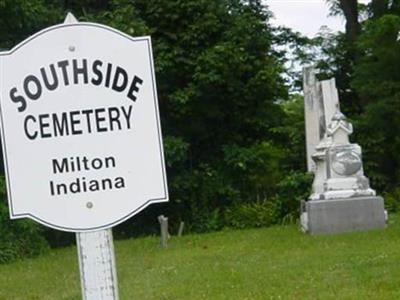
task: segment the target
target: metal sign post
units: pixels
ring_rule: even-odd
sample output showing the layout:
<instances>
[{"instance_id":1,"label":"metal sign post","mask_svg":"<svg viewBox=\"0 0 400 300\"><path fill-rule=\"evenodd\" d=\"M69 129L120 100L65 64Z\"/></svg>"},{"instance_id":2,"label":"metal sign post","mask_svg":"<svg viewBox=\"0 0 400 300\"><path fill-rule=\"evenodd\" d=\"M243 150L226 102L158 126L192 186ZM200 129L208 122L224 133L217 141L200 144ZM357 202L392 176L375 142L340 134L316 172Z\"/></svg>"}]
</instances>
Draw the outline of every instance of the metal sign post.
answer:
<instances>
[{"instance_id":1,"label":"metal sign post","mask_svg":"<svg viewBox=\"0 0 400 300\"><path fill-rule=\"evenodd\" d=\"M93 232L76 233L76 237L79 263L79 265L82 293L83 299L88 300L108 299L113 300L118 300L118 289L116 267L113 243L112 230L110 229Z\"/></svg>"}]
</instances>

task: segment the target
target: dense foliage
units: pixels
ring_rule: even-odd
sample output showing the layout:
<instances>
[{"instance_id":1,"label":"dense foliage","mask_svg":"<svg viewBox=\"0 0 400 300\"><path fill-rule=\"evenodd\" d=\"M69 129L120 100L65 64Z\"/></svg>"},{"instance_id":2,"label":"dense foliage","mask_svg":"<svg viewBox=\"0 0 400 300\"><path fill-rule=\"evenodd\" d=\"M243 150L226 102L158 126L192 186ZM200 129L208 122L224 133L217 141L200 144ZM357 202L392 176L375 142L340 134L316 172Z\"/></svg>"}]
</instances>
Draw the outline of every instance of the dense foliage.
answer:
<instances>
[{"instance_id":1,"label":"dense foliage","mask_svg":"<svg viewBox=\"0 0 400 300\"><path fill-rule=\"evenodd\" d=\"M10 221L8 209L3 203L0 203L0 264L20 258L34 256L46 252L48 245L43 236L42 228L41 228L31 220L22 220ZM4 177L0 177L0 199L5 199L5 184Z\"/></svg>"}]
</instances>

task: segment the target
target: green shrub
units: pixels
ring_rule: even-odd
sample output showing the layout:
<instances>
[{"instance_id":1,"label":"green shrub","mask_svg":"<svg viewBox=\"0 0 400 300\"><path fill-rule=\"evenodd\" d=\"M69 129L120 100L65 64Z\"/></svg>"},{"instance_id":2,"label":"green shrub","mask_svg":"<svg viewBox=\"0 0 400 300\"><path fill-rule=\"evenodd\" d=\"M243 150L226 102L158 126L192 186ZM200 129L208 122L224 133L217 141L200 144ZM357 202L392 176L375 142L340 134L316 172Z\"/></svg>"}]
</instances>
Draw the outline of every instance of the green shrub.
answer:
<instances>
[{"instance_id":1,"label":"green shrub","mask_svg":"<svg viewBox=\"0 0 400 300\"><path fill-rule=\"evenodd\" d=\"M393 190L385 193L383 195L384 200L386 209L389 211L387 212L399 212L400 210L400 187L398 187Z\"/></svg>"},{"instance_id":2,"label":"green shrub","mask_svg":"<svg viewBox=\"0 0 400 300\"><path fill-rule=\"evenodd\" d=\"M227 209L226 210L224 215L225 217L225 224L230 227L237 229L251 228L258 227L265 227L274 224L276 220L274 204L271 202L266 200L253 202L237 204Z\"/></svg>"},{"instance_id":3,"label":"green shrub","mask_svg":"<svg viewBox=\"0 0 400 300\"><path fill-rule=\"evenodd\" d=\"M10 220L8 209L5 199L5 186L4 177L0 177L0 253L0 263L6 263L24 257L31 257L43 253L48 250L48 245L42 234L42 227L30 220Z\"/></svg>"},{"instance_id":4,"label":"green shrub","mask_svg":"<svg viewBox=\"0 0 400 300\"><path fill-rule=\"evenodd\" d=\"M192 218L192 220L188 227L188 230L194 232L207 232L216 231L222 229L223 225L223 218L219 209L215 208L217 209L209 210L209 211L204 209L198 211L198 214L194 214Z\"/></svg>"},{"instance_id":5,"label":"green shrub","mask_svg":"<svg viewBox=\"0 0 400 300\"><path fill-rule=\"evenodd\" d=\"M311 189L313 176L311 173L297 172L291 172L278 184L277 189L277 193L274 198L275 212L279 223L288 223L298 219L299 217L300 204L302 200L306 200L311 193Z\"/></svg>"}]
</instances>

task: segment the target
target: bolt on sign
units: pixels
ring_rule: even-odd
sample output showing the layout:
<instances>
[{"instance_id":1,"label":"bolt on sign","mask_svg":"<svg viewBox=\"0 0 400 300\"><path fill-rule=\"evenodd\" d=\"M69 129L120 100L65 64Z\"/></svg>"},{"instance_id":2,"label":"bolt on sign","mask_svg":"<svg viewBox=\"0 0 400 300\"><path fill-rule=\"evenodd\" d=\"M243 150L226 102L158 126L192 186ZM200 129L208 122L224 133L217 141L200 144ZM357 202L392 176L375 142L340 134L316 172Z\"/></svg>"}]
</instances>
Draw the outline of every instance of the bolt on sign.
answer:
<instances>
[{"instance_id":1,"label":"bolt on sign","mask_svg":"<svg viewBox=\"0 0 400 300\"><path fill-rule=\"evenodd\" d=\"M7 180L9 206L11 218L29 217L47 226L66 231L83 232L109 228L127 219L152 203L167 201L168 195L158 108L150 37L133 38L107 26L91 23L65 23L42 30L8 51L0 53L0 93L2 142Z\"/></svg>"}]
</instances>

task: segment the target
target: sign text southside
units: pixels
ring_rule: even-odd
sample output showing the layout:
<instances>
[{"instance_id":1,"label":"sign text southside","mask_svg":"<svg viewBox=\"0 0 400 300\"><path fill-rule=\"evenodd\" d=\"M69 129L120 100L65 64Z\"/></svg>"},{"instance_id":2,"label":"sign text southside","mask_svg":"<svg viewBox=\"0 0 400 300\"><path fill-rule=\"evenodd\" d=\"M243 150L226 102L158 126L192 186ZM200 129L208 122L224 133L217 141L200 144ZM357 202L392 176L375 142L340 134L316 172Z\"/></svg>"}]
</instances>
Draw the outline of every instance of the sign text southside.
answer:
<instances>
[{"instance_id":1,"label":"sign text southside","mask_svg":"<svg viewBox=\"0 0 400 300\"><path fill-rule=\"evenodd\" d=\"M18 112L24 112L29 104L29 101L39 101L41 96L46 89L49 92L53 91L60 87L67 87L70 85L85 85L89 84L109 88L119 93L125 93L128 100L136 101L140 87L143 83L142 79L136 75L130 76L126 70L120 66L114 66L110 63L106 63L100 60L91 61L88 59L74 59L70 60L63 60L50 64L47 68L43 66L38 70L38 74L30 74L25 77L21 84L21 88L15 87L10 89L9 94L11 101L17 104ZM102 132L118 130L128 130L132 128L132 104L127 107L121 106L115 107L75 110L67 112L47 114L31 115L26 116L23 123L25 135L28 139L33 140L40 138L52 138L73 135L89 134L97 132Z\"/></svg>"}]
</instances>

